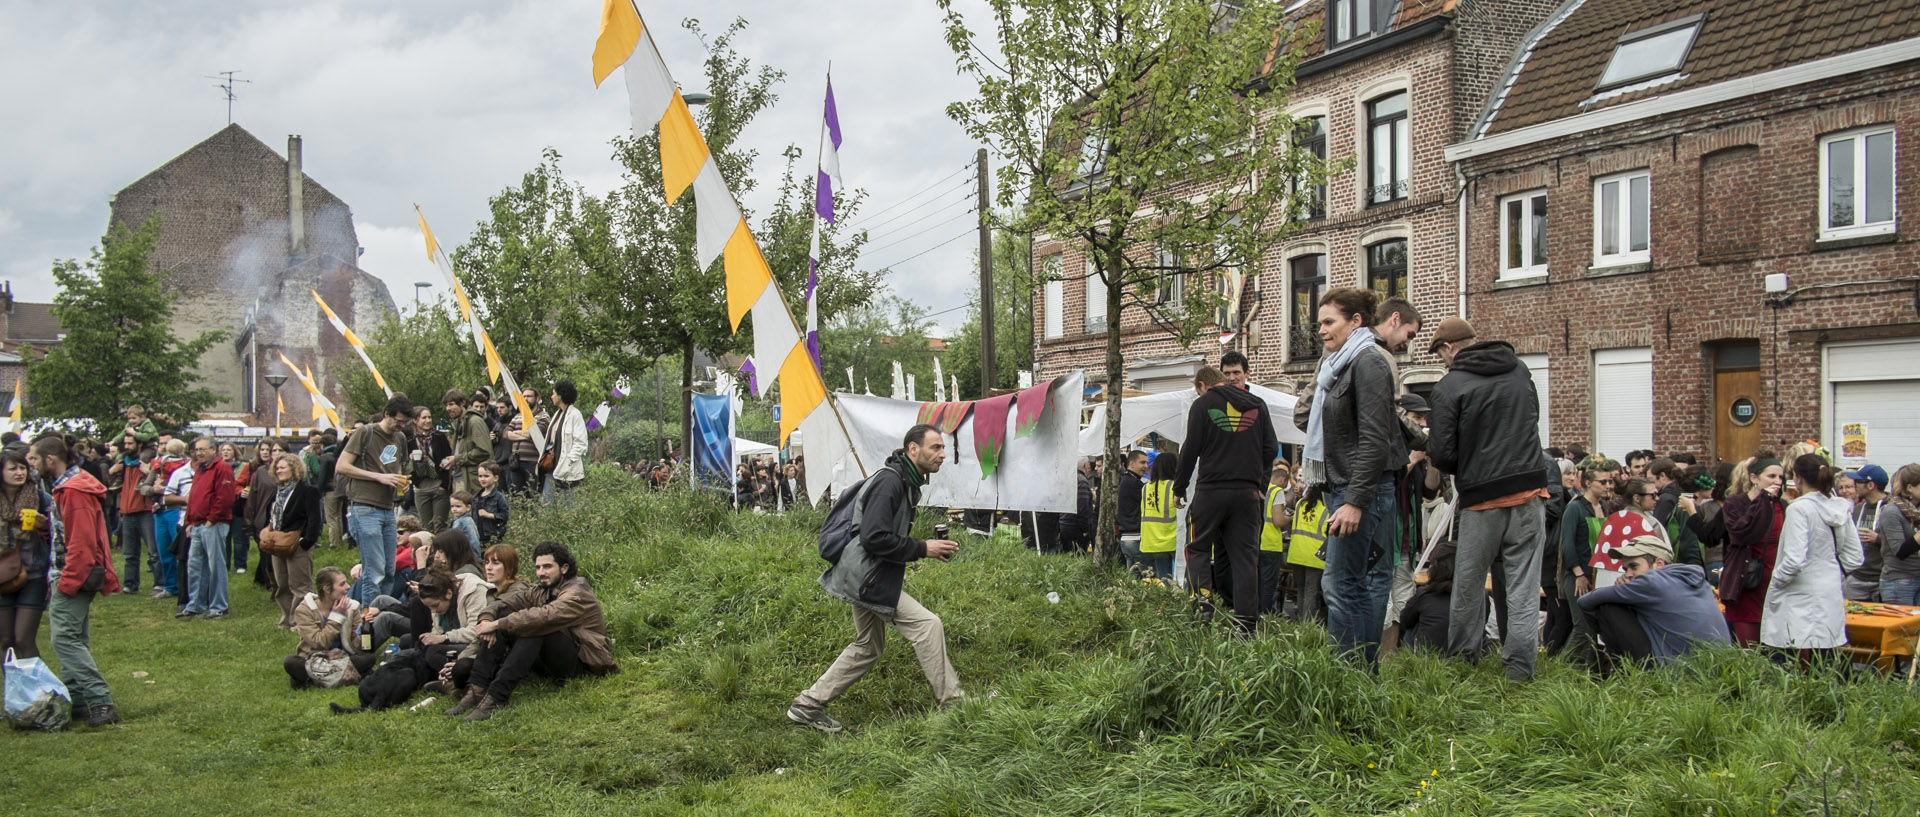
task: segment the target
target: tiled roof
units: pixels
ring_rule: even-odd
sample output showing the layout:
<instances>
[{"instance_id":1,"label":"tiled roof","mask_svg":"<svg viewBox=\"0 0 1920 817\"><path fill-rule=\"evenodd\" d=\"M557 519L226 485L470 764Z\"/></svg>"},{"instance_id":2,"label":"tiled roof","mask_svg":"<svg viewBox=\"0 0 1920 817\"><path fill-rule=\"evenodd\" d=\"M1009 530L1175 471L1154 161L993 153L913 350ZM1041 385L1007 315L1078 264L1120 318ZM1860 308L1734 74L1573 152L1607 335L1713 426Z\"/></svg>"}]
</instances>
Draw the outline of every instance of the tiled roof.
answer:
<instances>
[{"instance_id":1,"label":"tiled roof","mask_svg":"<svg viewBox=\"0 0 1920 817\"><path fill-rule=\"evenodd\" d=\"M1538 37L1517 75L1502 79L1512 85L1484 132L1498 133L1662 94L1715 83L1920 36L1920 0L1577 0L1568 0L1572 10ZM1598 80L1613 55L1619 36L1701 13L1706 17L1677 79L1596 98Z\"/></svg>"},{"instance_id":2,"label":"tiled roof","mask_svg":"<svg viewBox=\"0 0 1920 817\"><path fill-rule=\"evenodd\" d=\"M12 311L7 317L7 340L45 342L55 342L62 333L60 322L51 311L52 304L13 301Z\"/></svg>"}]
</instances>

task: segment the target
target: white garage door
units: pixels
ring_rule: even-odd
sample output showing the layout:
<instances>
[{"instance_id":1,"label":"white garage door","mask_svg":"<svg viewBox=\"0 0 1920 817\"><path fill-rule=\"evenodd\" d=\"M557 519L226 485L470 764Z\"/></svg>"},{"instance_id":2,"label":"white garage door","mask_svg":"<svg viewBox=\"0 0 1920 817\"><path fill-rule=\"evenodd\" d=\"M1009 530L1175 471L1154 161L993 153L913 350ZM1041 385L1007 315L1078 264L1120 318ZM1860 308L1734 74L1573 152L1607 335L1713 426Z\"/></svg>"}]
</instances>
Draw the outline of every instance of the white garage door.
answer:
<instances>
[{"instance_id":1,"label":"white garage door","mask_svg":"<svg viewBox=\"0 0 1920 817\"><path fill-rule=\"evenodd\" d=\"M1828 385L1824 441L1846 464L1855 465L1870 461L1892 470L1903 464L1920 461L1920 340L1899 340L1827 347L1826 369ZM1846 457L1842 429L1853 423L1862 424L1865 433L1866 457Z\"/></svg>"},{"instance_id":2,"label":"white garage door","mask_svg":"<svg viewBox=\"0 0 1920 817\"><path fill-rule=\"evenodd\" d=\"M1549 364L1549 356L1544 354L1519 355L1521 362L1528 367L1534 384L1538 403L1538 428L1539 440L1542 447L1550 447L1556 444L1550 435Z\"/></svg>"},{"instance_id":3,"label":"white garage door","mask_svg":"<svg viewBox=\"0 0 1920 817\"><path fill-rule=\"evenodd\" d=\"M1593 414L1595 420L1594 451L1621 461L1632 450L1652 448L1653 418L1652 356L1650 347L1632 348L1594 351Z\"/></svg>"}]
</instances>

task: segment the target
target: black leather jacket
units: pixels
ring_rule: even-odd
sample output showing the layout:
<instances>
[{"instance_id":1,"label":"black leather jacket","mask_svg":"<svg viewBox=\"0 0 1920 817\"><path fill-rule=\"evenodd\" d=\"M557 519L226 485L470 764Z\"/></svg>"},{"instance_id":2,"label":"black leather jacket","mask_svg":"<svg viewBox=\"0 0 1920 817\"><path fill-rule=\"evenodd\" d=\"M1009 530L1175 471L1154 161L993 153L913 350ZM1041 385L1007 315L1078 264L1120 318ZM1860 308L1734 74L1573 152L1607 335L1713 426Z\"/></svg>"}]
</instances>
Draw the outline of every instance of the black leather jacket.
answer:
<instances>
[{"instance_id":1,"label":"black leather jacket","mask_svg":"<svg viewBox=\"0 0 1920 817\"><path fill-rule=\"evenodd\" d=\"M1322 408L1326 415L1322 421L1327 483L1346 486L1345 503L1365 510L1372 501L1377 485L1407 463L1408 451L1396 410L1392 370L1382 354L1364 354L1356 356L1331 387Z\"/></svg>"}]
</instances>

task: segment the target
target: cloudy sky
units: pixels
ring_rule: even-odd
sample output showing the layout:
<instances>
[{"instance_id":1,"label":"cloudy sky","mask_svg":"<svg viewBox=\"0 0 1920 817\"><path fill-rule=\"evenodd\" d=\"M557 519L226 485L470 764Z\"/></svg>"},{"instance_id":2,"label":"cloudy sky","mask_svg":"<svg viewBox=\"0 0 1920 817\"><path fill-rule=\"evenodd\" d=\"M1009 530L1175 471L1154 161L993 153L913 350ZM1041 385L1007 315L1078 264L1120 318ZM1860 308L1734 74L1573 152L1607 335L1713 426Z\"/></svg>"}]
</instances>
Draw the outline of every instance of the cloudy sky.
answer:
<instances>
[{"instance_id":1,"label":"cloudy sky","mask_svg":"<svg viewBox=\"0 0 1920 817\"><path fill-rule=\"evenodd\" d=\"M306 172L352 206L365 269L385 279L397 301L410 302L416 282L438 279L423 255L411 208L419 203L444 243L461 242L486 212L486 201L537 163L543 147L558 149L566 175L601 194L619 178L607 140L631 127L618 75L595 90L589 61L601 0L312 0L297 2L206 1L59 3L0 0L0 73L13 78L0 91L10 122L0 136L0 271L23 301L51 301L53 259L85 256L104 231L112 194L226 125L224 95L206 75L239 69L234 120L280 152L289 133L303 135ZM962 306L975 289L968 217L973 185L956 175L978 148L943 114L947 103L972 95L972 84L955 74L934 0L848 0L827 4L734 0L671 4L640 0L669 68L687 90L701 90L701 44L678 23L693 12L712 35L737 16L750 22L736 47L755 62L787 71L778 104L755 121L742 140L759 151L760 191L744 203L763 214L782 169L780 149L792 143L805 149L804 168L815 162L825 70L831 59L845 142L840 154L846 182L868 193L865 211L874 236L862 264L871 268L904 259L889 280L895 292L936 313ZM964 311L935 316L936 323L955 328Z\"/></svg>"}]
</instances>

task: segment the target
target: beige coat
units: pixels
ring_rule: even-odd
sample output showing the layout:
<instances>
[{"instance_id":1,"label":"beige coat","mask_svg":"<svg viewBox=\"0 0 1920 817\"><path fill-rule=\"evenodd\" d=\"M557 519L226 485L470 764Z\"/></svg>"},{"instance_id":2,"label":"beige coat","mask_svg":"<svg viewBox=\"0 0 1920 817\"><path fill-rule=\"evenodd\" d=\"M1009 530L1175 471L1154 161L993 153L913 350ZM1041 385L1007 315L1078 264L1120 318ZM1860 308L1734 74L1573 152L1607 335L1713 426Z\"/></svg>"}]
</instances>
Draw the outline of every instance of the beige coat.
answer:
<instances>
[{"instance_id":1,"label":"beige coat","mask_svg":"<svg viewBox=\"0 0 1920 817\"><path fill-rule=\"evenodd\" d=\"M471 644L477 637L474 630L486 608L492 585L468 573L455 574L457 589L455 600L456 617L461 626L452 630L446 630L441 627L438 616L434 617L434 633L445 635L450 644Z\"/></svg>"},{"instance_id":2,"label":"beige coat","mask_svg":"<svg viewBox=\"0 0 1920 817\"><path fill-rule=\"evenodd\" d=\"M316 594L310 592L294 606L292 617L294 627L301 640L295 654L302 656L331 649L336 638L340 638L346 652L351 653L359 652L359 646L351 636L352 626L349 622L357 621L360 616L361 605L349 599L347 612L343 615L329 608L321 608ZM348 637L341 637L344 631Z\"/></svg>"}]
</instances>

